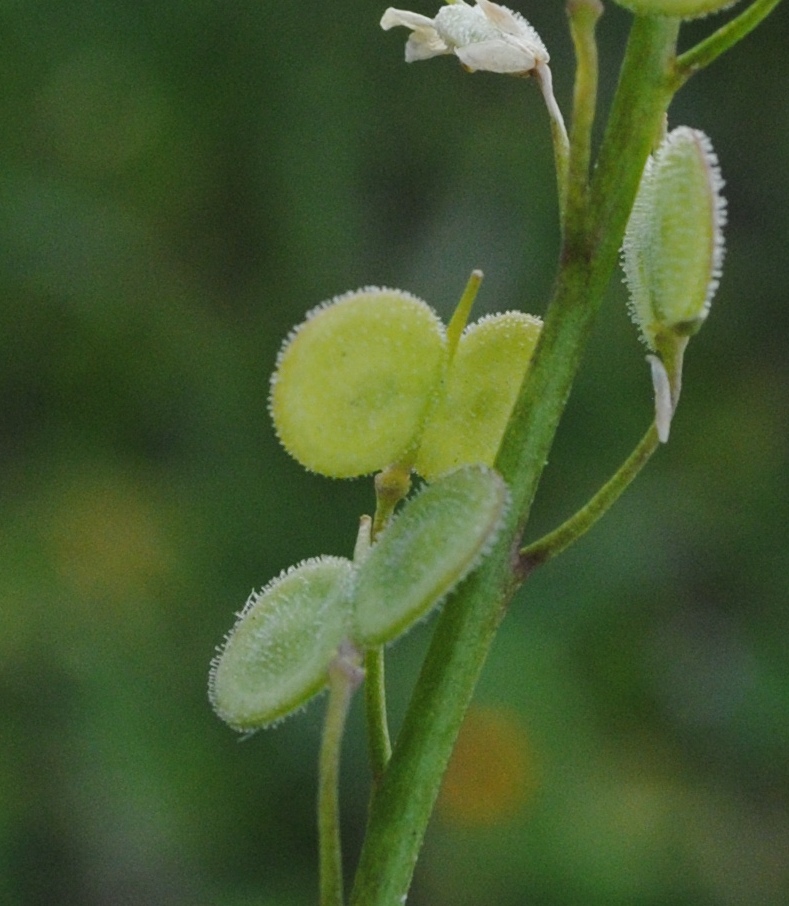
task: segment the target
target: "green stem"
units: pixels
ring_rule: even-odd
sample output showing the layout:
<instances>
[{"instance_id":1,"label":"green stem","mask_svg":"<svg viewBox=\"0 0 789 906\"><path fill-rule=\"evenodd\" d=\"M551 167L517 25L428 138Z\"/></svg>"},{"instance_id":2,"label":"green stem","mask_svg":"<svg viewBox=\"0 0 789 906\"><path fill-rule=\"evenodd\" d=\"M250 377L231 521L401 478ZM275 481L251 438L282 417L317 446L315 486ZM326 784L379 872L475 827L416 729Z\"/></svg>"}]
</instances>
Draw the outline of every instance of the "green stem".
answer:
<instances>
[{"instance_id":1,"label":"green stem","mask_svg":"<svg viewBox=\"0 0 789 906\"><path fill-rule=\"evenodd\" d=\"M385 682L384 648L378 647L365 652L365 707L368 747L374 782L377 783L387 766L391 753L391 745L388 724ZM398 503L407 496L411 488L410 467L407 463L398 463L377 474L375 478L376 507L368 543L373 542L388 524ZM366 556L367 550L363 550L359 556ZM475 278L473 273L469 286Z\"/></svg>"},{"instance_id":2,"label":"green stem","mask_svg":"<svg viewBox=\"0 0 789 906\"><path fill-rule=\"evenodd\" d=\"M367 650L365 657L365 708L367 724L368 745L373 776L376 783L385 769L391 754L387 716L384 669L384 652L382 647ZM354 562L360 564L368 555L372 542L372 519L368 516L363 516L360 521L360 527L354 554Z\"/></svg>"},{"instance_id":3,"label":"green stem","mask_svg":"<svg viewBox=\"0 0 789 906\"><path fill-rule=\"evenodd\" d=\"M585 203L591 154L591 135L596 108L598 77L598 58L595 29L603 10L600 0L569 0L567 8L577 64L574 87L573 116L570 138L570 149L568 179L568 205L580 210Z\"/></svg>"},{"instance_id":4,"label":"green stem","mask_svg":"<svg viewBox=\"0 0 789 906\"><path fill-rule=\"evenodd\" d=\"M781 0L756 0L752 4L736 17L728 22L707 38L677 58L675 70L675 88L679 88L694 74L707 66L740 41L759 25Z\"/></svg>"},{"instance_id":5,"label":"green stem","mask_svg":"<svg viewBox=\"0 0 789 906\"><path fill-rule=\"evenodd\" d=\"M586 505L556 529L521 550L520 554L525 570L529 572L561 553L582 536L598 521L619 498L649 460L659 445L657 430L652 424L631 454L611 479L590 499Z\"/></svg>"},{"instance_id":6,"label":"green stem","mask_svg":"<svg viewBox=\"0 0 789 906\"><path fill-rule=\"evenodd\" d=\"M596 313L611 274L647 154L670 99L668 81L674 58L677 23L663 18L636 18L590 196L601 208L579 210L567 222L561 269L538 347L509 423L496 464L511 490L513 503L507 522L489 556L444 607L388 767L372 798L368 828L351 897L352 906L400 906L407 894L419 849L457 733L497 628L511 598L524 578L517 554L522 531Z\"/></svg>"},{"instance_id":7,"label":"green stem","mask_svg":"<svg viewBox=\"0 0 789 906\"><path fill-rule=\"evenodd\" d=\"M344 901L343 890L342 855L339 809L339 781L342 739L352 696L363 675L359 667L360 657L354 649L347 645L342 647L329 669L329 692L319 762L318 821L320 877L320 906L343 906Z\"/></svg>"},{"instance_id":8,"label":"green stem","mask_svg":"<svg viewBox=\"0 0 789 906\"><path fill-rule=\"evenodd\" d=\"M384 647L376 647L368 650L365 655L365 703L367 723L368 747L374 784L378 783L389 762L392 752L388 725L385 683Z\"/></svg>"},{"instance_id":9,"label":"green stem","mask_svg":"<svg viewBox=\"0 0 789 906\"><path fill-rule=\"evenodd\" d=\"M604 136L591 187L589 233L596 243L596 265L592 274L593 284L589 289L595 295L608 280L618 257L622 239L647 158L664 125L664 117L675 88L671 80L675 65L675 46L680 23L675 19L656 17L637 17L634 22L619 82ZM652 44L649 37L652 30L662 33L665 44Z\"/></svg>"}]
</instances>

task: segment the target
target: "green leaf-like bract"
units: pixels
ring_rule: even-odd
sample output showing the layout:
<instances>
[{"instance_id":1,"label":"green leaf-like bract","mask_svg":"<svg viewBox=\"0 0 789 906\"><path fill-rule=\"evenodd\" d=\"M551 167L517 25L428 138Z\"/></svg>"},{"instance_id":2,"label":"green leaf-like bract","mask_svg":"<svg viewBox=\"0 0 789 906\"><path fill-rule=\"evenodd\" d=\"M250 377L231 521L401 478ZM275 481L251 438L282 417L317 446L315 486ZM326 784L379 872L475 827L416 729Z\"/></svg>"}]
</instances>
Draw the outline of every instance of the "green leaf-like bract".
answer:
<instances>
[{"instance_id":1,"label":"green leaf-like bract","mask_svg":"<svg viewBox=\"0 0 789 906\"><path fill-rule=\"evenodd\" d=\"M484 466L475 465L464 467L439 479L410 500L374 545L358 571L354 594L354 638L361 644L371 646L392 641L443 599L479 562L491 544L500 525L509 500L508 489L498 474Z\"/></svg>"}]
</instances>

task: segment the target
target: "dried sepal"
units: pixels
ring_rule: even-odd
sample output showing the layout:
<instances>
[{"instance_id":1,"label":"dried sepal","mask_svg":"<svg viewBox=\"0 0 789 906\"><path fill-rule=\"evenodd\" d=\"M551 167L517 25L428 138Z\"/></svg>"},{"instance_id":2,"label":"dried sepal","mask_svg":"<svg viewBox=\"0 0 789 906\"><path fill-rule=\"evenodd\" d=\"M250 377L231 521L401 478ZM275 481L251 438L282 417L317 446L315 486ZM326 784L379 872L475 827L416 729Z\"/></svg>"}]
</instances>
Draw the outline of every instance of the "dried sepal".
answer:
<instances>
[{"instance_id":1,"label":"dried sepal","mask_svg":"<svg viewBox=\"0 0 789 906\"><path fill-rule=\"evenodd\" d=\"M476 465L462 468L427 486L408 502L378 539L359 568L354 593L353 639L363 646L379 645L392 641L430 611L478 564L492 543L501 524L509 501L509 494L504 482L497 473L483 466Z\"/></svg>"},{"instance_id":2,"label":"dried sepal","mask_svg":"<svg viewBox=\"0 0 789 906\"><path fill-rule=\"evenodd\" d=\"M376 471L398 460L415 441L444 370L447 355L445 331L440 319L424 301L399 290L370 287L337 298L311 311L304 322L292 332L281 350L271 382L270 410L278 436L288 452L309 470L332 477L354 477Z\"/></svg>"},{"instance_id":3,"label":"dried sepal","mask_svg":"<svg viewBox=\"0 0 789 906\"><path fill-rule=\"evenodd\" d=\"M670 427L674 412L674 404L669 376L664 364L658 356L651 354L646 357L650 367L654 392L655 404L655 425L660 443L665 443L669 440Z\"/></svg>"},{"instance_id":4,"label":"dried sepal","mask_svg":"<svg viewBox=\"0 0 789 906\"><path fill-rule=\"evenodd\" d=\"M306 561L284 572L261 591L251 595L212 663L209 681L209 698L218 716L236 730L249 731L269 725L297 710L327 684L329 666L347 633L353 582L353 564L344 558L322 557Z\"/></svg>"}]
</instances>

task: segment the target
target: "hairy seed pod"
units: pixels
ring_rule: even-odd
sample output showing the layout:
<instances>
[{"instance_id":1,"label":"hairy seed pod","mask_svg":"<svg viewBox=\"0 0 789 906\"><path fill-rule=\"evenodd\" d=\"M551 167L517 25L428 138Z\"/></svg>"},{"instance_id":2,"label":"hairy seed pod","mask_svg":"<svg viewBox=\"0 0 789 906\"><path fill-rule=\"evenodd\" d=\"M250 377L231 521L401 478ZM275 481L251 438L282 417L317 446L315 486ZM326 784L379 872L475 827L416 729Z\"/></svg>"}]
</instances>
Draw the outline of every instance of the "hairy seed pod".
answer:
<instances>
[{"instance_id":1,"label":"hairy seed pod","mask_svg":"<svg viewBox=\"0 0 789 906\"><path fill-rule=\"evenodd\" d=\"M415 466L417 472L429 480L465 464L480 463L492 466L507 423L539 336L542 324L538 318L516 311L488 315L468 327L462 336L448 370L442 394L426 425Z\"/></svg>"},{"instance_id":2,"label":"hairy seed pod","mask_svg":"<svg viewBox=\"0 0 789 906\"><path fill-rule=\"evenodd\" d=\"M618 4L639 15L650 16L664 16L688 20L703 17L726 9L734 4L738 0L617 0Z\"/></svg>"},{"instance_id":3,"label":"hairy seed pod","mask_svg":"<svg viewBox=\"0 0 789 906\"><path fill-rule=\"evenodd\" d=\"M336 557L322 557L306 561L284 572L258 593L252 594L212 663L209 682L209 697L217 715L236 730L248 731L269 725L297 710L327 684L329 667L347 633L354 571L351 561Z\"/></svg>"},{"instance_id":4,"label":"hairy seed pod","mask_svg":"<svg viewBox=\"0 0 789 906\"><path fill-rule=\"evenodd\" d=\"M289 337L281 350L271 384L270 410L278 436L286 450L307 469L332 477L353 477L377 471L398 460L414 444L443 374L447 356L446 332L439 318L425 302L399 290L366 288L335 299L313 310Z\"/></svg>"},{"instance_id":5,"label":"hairy seed pod","mask_svg":"<svg viewBox=\"0 0 789 906\"><path fill-rule=\"evenodd\" d=\"M498 473L479 465L462 468L427 486L408 502L381 535L359 567L354 594L353 640L362 645L380 645L395 639L439 603L481 560L490 547L501 524L509 502L508 489Z\"/></svg>"},{"instance_id":6,"label":"hairy seed pod","mask_svg":"<svg viewBox=\"0 0 789 906\"><path fill-rule=\"evenodd\" d=\"M698 330L706 318L720 278L724 249L722 230L725 222L725 201L720 194L723 186L716 157L708 139L703 132L680 126L669 134L646 166L623 242L622 261L630 296L631 314L649 348L660 353L660 335L690 336Z\"/></svg>"}]
</instances>

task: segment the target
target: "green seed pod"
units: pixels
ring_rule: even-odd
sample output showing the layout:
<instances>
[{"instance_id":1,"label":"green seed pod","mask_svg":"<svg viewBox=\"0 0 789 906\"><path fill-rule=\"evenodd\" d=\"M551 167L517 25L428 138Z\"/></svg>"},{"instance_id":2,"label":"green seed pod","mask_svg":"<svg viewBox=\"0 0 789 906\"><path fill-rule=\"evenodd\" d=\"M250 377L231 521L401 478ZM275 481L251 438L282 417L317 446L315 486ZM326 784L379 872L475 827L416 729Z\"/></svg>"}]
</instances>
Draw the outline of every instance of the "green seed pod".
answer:
<instances>
[{"instance_id":1,"label":"green seed pod","mask_svg":"<svg viewBox=\"0 0 789 906\"><path fill-rule=\"evenodd\" d=\"M538 318L516 311L484 317L468 327L462 336L448 371L443 394L427 422L414 468L423 477L430 480L463 464L478 463L493 465L507 423L539 336L542 324Z\"/></svg>"},{"instance_id":2,"label":"green seed pod","mask_svg":"<svg viewBox=\"0 0 789 906\"><path fill-rule=\"evenodd\" d=\"M382 469L402 457L414 443L444 371L447 356L445 330L436 313L424 302L399 290L368 288L345 295L313 310L287 340L280 353L271 384L270 409L277 433L286 450L307 469L332 477L354 477Z\"/></svg>"},{"instance_id":3,"label":"green seed pod","mask_svg":"<svg viewBox=\"0 0 789 906\"><path fill-rule=\"evenodd\" d=\"M680 126L668 135L645 169L623 243L622 262L629 291L631 314L649 348L660 353L662 335L688 336L696 332L705 320L720 277L724 248L722 229L725 223L725 202L720 193L723 185L716 157L708 139L703 132Z\"/></svg>"},{"instance_id":4,"label":"green seed pod","mask_svg":"<svg viewBox=\"0 0 789 906\"><path fill-rule=\"evenodd\" d=\"M352 587L353 563L343 558L323 557L306 561L283 573L260 592L251 595L211 666L209 682L209 698L219 717L235 729L243 731L255 730L277 721L299 708L326 685L329 665L347 634Z\"/></svg>"},{"instance_id":5,"label":"green seed pod","mask_svg":"<svg viewBox=\"0 0 789 906\"><path fill-rule=\"evenodd\" d=\"M400 458L415 441L446 364L446 333L437 315L425 302L399 290L368 288L338 298L311 311L284 343L271 383L271 415L280 440L287 451L306 468L334 478L350 478L379 470Z\"/></svg>"},{"instance_id":6,"label":"green seed pod","mask_svg":"<svg viewBox=\"0 0 789 906\"><path fill-rule=\"evenodd\" d=\"M726 9L735 4L738 0L617 0L618 4L639 15L648 16L664 16L688 20L703 17Z\"/></svg>"},{"instance_id":7,"label":"green seed pod","mask_svg":"<svg viewBox=\"0 0 789 906\"><path fill-rule=\"evenodd\" d=\"M354 596L354 640L363 645L372 646L392 641L422 617L453 589L480 561L491 545L502 522L510 498L506 486L498 474L481 465L465 467L427 486L409 501L381 535L359 567Z\"/></svg>"}]
</instances>

